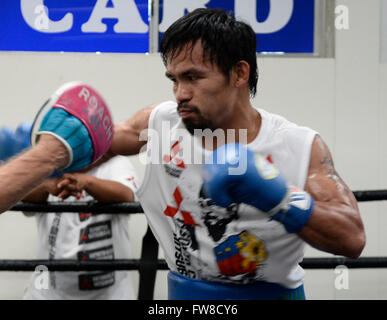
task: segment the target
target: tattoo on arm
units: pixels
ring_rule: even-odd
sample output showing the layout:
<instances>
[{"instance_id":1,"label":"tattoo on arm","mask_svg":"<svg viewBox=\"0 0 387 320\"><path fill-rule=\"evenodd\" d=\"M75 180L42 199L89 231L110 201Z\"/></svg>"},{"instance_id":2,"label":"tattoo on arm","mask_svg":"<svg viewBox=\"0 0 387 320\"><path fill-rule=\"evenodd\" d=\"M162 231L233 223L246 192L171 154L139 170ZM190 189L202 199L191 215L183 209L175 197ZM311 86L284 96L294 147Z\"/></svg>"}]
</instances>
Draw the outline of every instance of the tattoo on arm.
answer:
<instances>
[{"instance_id":1,"label":"tattoo on arm","mask_svg":"<svg viewBox=\"0 0 387 320\"><path fill-rule=\"evenodd\" d=\"M316 136L312 149L311 157L311 161L309 169L309 174L305 190L311 193L317 201L329 201L333 200L344 204L349 205L357 210L357 205L356 200L351 190L339 175L335 168L333 159L328 147L322 139L318 136Z\"/></svg>"},{"instance_id":2,"label":"tattoo on arm","mask_svg":"<svg viewBox=\"0 0 387 320\"><path fill-rule=\"evenodd\" d=\"M322 164L326 164L329 165L333 167L333 161L330 157L326 155L325 157L324 155L324 157L320 163L320 164L324 165Z\"/></svg>"},{"instance_id":3,"label":"tattoo on arm","mask_svg":"<svg viewBox=\"0 0 387 320\"><path fill-rule=\"evenodd\" d=\"M323 159L320 162L321 165L326 165L324 166L328 169L327 170L328 177L336 182L338 181L337 173L334 167L333 161L329 155L324 155Z\"/></svg>"},{"instance_id":4,"label":"tattoo on arm","mask_svg":"<svg viewBox=\"0 0 387 320\"><path fill-rule=\"evenodd\" d=\"M346 192L351 192L347 186L344 182L340 177L334 167L334 164L332 158L329 156L331 155L324 155L323 159L320 162L321 165L326 165L327 169L327 174L328 178L339 184Z\"/></svg>"}]
</instances>

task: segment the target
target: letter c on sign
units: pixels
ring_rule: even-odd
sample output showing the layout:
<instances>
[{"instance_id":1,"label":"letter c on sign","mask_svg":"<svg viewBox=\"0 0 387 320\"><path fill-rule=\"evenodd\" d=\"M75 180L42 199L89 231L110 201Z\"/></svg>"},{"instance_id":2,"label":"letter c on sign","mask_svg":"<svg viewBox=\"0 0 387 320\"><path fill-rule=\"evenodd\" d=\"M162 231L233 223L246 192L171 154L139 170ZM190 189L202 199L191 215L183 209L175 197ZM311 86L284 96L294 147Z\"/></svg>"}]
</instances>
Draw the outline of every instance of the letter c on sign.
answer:
<instances>
[{"instance_id":1,"label":"letter c on sign","mask_svg":"<svg viewBox=\"0 0 387 320\"><path fill-rule=\"evenodd\" d=\"M21 12L24 19L27 24L33 29L40 32L45 33L52 33L65 32L71 29L73 25L73 16L71 13L67 13L60 21L51 21L47 15L46 10L35 10L38 8L44 8L43 0L21 0ZM42 20L48 22L43 24L44 28L40 27L42 24L37 21Z\"/></svg>"}]
</instances>

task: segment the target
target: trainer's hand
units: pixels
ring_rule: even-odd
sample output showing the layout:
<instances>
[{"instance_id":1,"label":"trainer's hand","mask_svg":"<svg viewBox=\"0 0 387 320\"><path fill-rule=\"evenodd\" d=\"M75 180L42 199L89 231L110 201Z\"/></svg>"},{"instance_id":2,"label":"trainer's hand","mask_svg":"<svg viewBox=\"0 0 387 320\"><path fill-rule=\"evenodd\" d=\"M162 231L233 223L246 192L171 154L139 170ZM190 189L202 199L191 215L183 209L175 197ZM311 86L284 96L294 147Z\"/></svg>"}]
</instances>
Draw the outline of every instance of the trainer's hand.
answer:
<instances>
[{"instance_id":1,"label":"trainer's hand","mask_svg":"<svg viewBox=\"0 0 387 320\"><path fill-rule=\"evenodd\" d=\"M58 89L38 114L33 124L31 141L34 146L43 134L50 135L54 137L64 145L67 150L68 156L68 161L62 167L58 168L65 172L78 170L87 166L99 159L107 150L111 143L113 134L112 123L112 119L108 108L102 97L92 88L88 85L76 82L72 82L64 85Z\"/></svg>"},{"instance_id":2,"label":"trainer's hand","mask_svg":"<svg viewBox=\"0 0 387 320\"><path fill-rule=\"evenodd\" d=\"M253 152L241 144L227 144L220 147L213 152L213 161L207 161L203 168L204 190L215 203L221 206L226 207L233 203L245 203L253 206L266 213L275 220L282 222L288 232L298 232L305 226L309 219L313 209L313 198L307 193L287 185L286 181L273 164L269 163L263 156Z\"/></svg>"},{"instance_id":3,"label":"trainer's hand","mask_svg":"<svg viewBox=\"0 0 387 320\"><path fill-rule=\"evenodd\" d=\"M67 173L63 175L63 176L58 182L57 186L60 191L58 195L59 198L64 199L68 198L70 196L76 196L83 191L86 187L88 183L88 181L89 175L80 173Z\"/></svg>"},{"instance_id":4,"label":"trainer's hand","mask_svg":"<svg viewBox=\"0 0 387 320\"><path fill-rule=\"evenodd\" d=\"M58 185L59 179L57 178L49 178L44 181L42 185L45 191L50 194L56 196L58 196L59 192L61 191L59 187L58 189Z\"/></svg>"}]
</instances>

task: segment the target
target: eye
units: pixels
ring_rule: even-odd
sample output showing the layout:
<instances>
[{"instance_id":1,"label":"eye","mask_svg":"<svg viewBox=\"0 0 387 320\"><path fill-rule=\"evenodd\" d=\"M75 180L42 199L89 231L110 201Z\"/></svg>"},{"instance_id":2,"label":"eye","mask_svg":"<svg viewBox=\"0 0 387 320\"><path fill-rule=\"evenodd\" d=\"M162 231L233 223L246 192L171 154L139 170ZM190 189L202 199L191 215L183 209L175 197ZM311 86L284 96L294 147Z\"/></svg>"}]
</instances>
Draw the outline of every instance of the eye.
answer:
<instances>
[{"instance_id":1,"label":"eye","mask_svg":"<svg viewBox=\"0 0 387 320\"><path fill-rule=\"evenodd\" d=\"M190 81L195 81L199 78L197 76L193 75L187 75L187 79Z\"/></svg>"},{"instance_id":2,"label":"eye","mask_svg":"<svg viewBox=\"0 0 387 320\"><path fill-rule=\"evenodd\" d=\"M173 91L176 91L178 86L178 84L176 79L170 79L172 82L173 86L172 87Z\"/></svg>"}]
</instances>

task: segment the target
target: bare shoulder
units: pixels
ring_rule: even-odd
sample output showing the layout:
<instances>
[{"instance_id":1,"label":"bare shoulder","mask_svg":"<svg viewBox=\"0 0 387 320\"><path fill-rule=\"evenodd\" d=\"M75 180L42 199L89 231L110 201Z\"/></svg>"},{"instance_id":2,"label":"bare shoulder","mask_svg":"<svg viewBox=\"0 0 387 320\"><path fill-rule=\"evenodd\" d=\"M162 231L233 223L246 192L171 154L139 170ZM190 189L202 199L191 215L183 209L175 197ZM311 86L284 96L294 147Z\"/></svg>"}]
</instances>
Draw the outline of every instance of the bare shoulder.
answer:
<instances>
[{"instance_id":1,"label":"bare shoulder","mask_svg":"<svg viewBox=\"0 0 387 320\"><path fill-rule=\"evenodd\" d=\"M147 128L149 120L151 113L157 105L151 105L147 107L142 109L134 114L133 116L126 120L115 125L115 130L133 130L140 131Z\"/></svg>"},{"instance_id":2,"label":"bare shoulder","mask_svg":"<svg viewBox=\"0 0 387 320\"><path fill-rule=\"evenodd\" d=\"M356 200L352 192L340 176L335 167L332 155L327 145L319 135L316 135L312 145L311 155L308 174L305 189L317 199L323 201L328 201L335 200L349 204L357 207Z\"/></svg>"},{"instance_id":3,"label":"bare shoulder","mask_svg":"<svg viewBox=\"0 0 387 320\"><path fill-rule=\"evenodd\" d=\"M122 122L115 124L114 129L114 135L112 145L110 149L110 153L114 155L131 155L138 154L142 146L147 142L140 138L141 133L148 128L148 125L151 113L157 105L151 105L134 114L133 116L126 120Z\"/></svg>"},{"instance_id":4,"label":"bare shoulder","mask_svg":"<svg viewBox=\"0 0 387 320\"><path fill-rule=\"evenodd\" d=\"M323 140L320 135L316 135L313 141L312 146L310 162L309 171L316 172L320 171L321 169L325 169L326 172L332 173L332 170L334 170L334 164L332 156L330 151L327 145Z\"/></svg>"}]
</instances>

